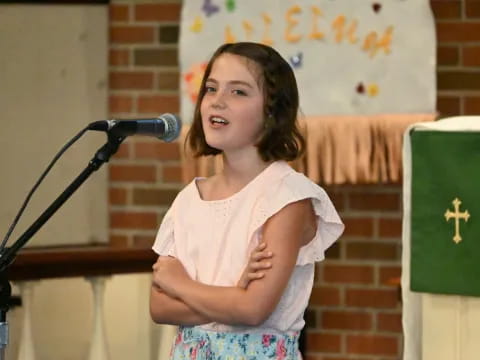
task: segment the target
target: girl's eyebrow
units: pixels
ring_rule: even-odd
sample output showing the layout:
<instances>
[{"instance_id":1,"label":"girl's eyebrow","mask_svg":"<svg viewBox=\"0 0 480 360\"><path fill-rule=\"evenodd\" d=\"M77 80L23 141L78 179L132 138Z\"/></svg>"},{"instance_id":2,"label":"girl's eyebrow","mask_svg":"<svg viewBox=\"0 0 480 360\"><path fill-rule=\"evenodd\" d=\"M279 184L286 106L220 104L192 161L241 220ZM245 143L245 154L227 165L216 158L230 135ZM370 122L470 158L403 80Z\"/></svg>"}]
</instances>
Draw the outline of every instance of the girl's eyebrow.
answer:
<instances>
[{"instance_id":1,"label":"girl's eyebrow","mask_svg":"<svg viewBox=\"0 0 480 360\"><path fill-rule=\"evenodd\" d=\"M227 82L229 83L227 84L234 85L242 85L246 86L250 88L254 88L253 87L250 83L240 80L232 80ZM218 84L218 81L212 78L208 78L206 81L206 83L211 83Z\"/></svg>"}]
</instances>

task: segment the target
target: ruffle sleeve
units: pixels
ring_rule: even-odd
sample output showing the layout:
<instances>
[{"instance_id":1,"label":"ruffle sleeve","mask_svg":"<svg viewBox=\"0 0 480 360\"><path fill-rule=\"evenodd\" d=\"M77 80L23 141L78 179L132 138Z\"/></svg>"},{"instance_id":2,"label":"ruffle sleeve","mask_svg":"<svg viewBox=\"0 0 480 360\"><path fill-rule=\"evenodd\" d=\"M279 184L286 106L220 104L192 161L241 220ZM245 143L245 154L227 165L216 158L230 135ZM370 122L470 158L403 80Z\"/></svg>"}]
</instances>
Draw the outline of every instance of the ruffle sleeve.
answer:
<instances>
[{"instance_id":1,"label":"ruffle sleeve","mask_svg":"<svg viewBox=\"0 0 480 360\"><path fill-rule=\"evenodd\" d=\"M166 213L158 230L154 244L152 248L159 256L175 256L176 250L175 252L174 225L174 203Z\"/></svg>"},{"instance_id":2,"label":"ruffle sleeve","mask_svg":"<svg viewBox=\"0 0 480 360\"><path fill-rule=\"evenodd\" d=\"M300 173L295 172L287 175L271 186L265 194L259 201L255 209L252 223L251 232L252 235L259 230L268 219L287 205L294 202L310 198L317 218L317 228L315 236L309 243L301 247L297 259L296 265L304 265L320 261L325 258L325 252L340 236L343 232L344 226L333 204L327 194L322 188ZM257 244L251 244L251 248Z\"/></svg>"}]
</instances>

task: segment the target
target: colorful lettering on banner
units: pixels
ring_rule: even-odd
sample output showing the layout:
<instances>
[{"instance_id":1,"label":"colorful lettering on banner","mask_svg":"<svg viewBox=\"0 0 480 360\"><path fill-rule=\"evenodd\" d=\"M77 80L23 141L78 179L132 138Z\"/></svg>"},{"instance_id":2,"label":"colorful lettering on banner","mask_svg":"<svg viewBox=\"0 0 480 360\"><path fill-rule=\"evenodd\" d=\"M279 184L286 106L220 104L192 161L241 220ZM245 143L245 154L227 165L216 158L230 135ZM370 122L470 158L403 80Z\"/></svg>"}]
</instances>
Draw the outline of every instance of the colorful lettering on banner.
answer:
<instances>
[{"instance_id":1,"label":"colorful lettering on banner","mask_svg":"<svg viewBox=\"0 0 480 360\"><path fill-rule=\"evenodd\" d=\"M319 30L319 19L323 14L321 9L316 6L311 6L311 30L308 35L296 32L296 29L300 24L299 16L302 12L302 8L298 6L292 6L285 12L285 21L284 40L289 43L299 43L302 39L313 40L321 40L325 39L325 32ZM236 38L239 41L257 41L272 46L273 42L269 34L272 26L272 17L267 13L262 13L261 18L264 29L262 38L253 38L252 35L255 31L255 23L244 19L241 23L243 29L244 37L237 37L232 31L232 25L225 25L225 42L233 42ZM358 21L354 19L349 22L345 15L339 15L332 21L331 30L331 35L336 43L341 43L346 39L350 45L356 44L358 41L357 33ZM381 47L386 55L390 53L390 48L393 37L393 26L389 26L386 30L382 38L378 39L378 35L376 31L371 31L366 34L364 38L362 49L373 57Z\"/></svg>"},{"instance_id":2,"label":"colorful lettering on banner","mask_svg":"<svg viewBox=\"0 0 480 360\"><path fill-rule=\"evenodd\" d=\"M286 20L285 40L288 42L293 43L298 42L302 37L302 35L293 33L293 30L299 22L296 18L295 15L301 13L301 8L297 5L298 6L293 6L289 8L285 16Z\"/></svg>"},{"instance_id":3,"label":"colorful lettering on banner","mask_svg":"<svg viewBox=\"0 0 480 360\"><path fill-rule=\"evenodd\" d=\"M316 6L311 6L312 18L312 30L307 38L315 40L320 40L324 38L324 33L318 30L318 21L321 16L323 16L323 11L322 13L321 9Z\"/></svg>"},{"instance_id":4,"label":"colorful lettering on banner","mask_svg":"<svg viewBox=\"0 0 480 360\"><path fill-rule=\"evenodd\" d=\"M231 27L227 25L225 29L225 43L232 43L236 42L236 39L232 32Z\"/></svg>"},{"instance_id":5,"label":"colorful lettering on banner","mask_svg":"<svg viewBox=\"0 0 480 360\"><path fill-rule=\"evenodd\" d=\"M270 36L270 29L272 22L271 18L270 17L267 13L263 13L262 16L263 21L265 28L263 36L260 42L263 44L270 46L273 46L273 41Z\"/></svg>"},{"instance_id":6,"label":"colorful lettering on banner","mask_svg":"<svg viewBox=\"0 0 480 360\"><path fill-rule=\"evenodd\" d=\"M369 33L365 39L362 49L368 53L369 53L370 57L374 57L381 48L387 56L391 52L390 48L392 39L393 27L389 26L380 40L378 34L374 32Z\"/></svg>"},{"instance_id":7,"label":"colorful lettering on banner","mask_svg":"<svg viewBox=\"0 0 480 360\"><path fill-rule=\"evenodd\" d=\"M190 120L193 109L192 82L187 81L187 74L207 60L218 46L225 42L254 41L275 47L291 65L295 72L301 95L301 109L307 115L336 114L417 113L435 113L435 33L429 0L408 0L398 1L380 0L373 2L342 0L300 0L294 1L260 0L183 0L180 48L180 62L183 79L182 91L187 95L181 99L181 110L186 122Z\"/></svg>"},{"instance_id":8,"label":"colorful lettering on banner","mask_svg":"<svg viewBox=\"0 0 480 360\"><path fill-rule=\"evenodd\" d=\"M242 24L245 31L245 37L247 41L252 41L252 36L253 28L251 23L247 21L243 21L243 23Z\"/></svg>"}]
</instances>

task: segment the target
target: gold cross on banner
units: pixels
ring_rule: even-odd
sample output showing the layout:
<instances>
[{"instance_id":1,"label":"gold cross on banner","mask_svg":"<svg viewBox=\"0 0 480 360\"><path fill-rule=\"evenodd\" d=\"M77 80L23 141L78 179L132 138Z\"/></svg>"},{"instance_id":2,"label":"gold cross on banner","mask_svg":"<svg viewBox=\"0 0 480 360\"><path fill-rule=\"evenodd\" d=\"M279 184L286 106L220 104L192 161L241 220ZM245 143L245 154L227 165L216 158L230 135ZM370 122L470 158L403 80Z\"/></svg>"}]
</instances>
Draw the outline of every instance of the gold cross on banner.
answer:
<instances>
[{"instance_id":1,"label":"gold cross on banner","mask_svg":"<svg viewBox=\"0 0 480 360\"><path fill-rule=\"evenodd\" d=\"M460 212L459 209L462 202L457 198L455 198L452 202L455 211L453 212L448 209L446 211L444 215L447 222L452 218L456 219L455 220L455 234L453 238L453 240L457 245L461 240L462 242L462 238L460 234L460 225L459 223L460 219L466 220L464 221L467 222L470 216L468 210L463 211L465 212Z\"/></svg>"}]
</instances>

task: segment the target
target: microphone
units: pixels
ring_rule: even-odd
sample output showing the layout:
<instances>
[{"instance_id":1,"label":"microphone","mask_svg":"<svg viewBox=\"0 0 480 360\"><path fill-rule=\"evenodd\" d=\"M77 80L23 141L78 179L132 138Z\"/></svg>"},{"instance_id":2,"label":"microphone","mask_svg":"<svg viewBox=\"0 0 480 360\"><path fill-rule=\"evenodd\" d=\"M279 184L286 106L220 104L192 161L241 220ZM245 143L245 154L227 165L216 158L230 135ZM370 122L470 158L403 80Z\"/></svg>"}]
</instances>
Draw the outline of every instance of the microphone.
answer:
<instances>
[{"instance_id":1,"label":"microphone","mask_svg":"<svg viewBox=\"0 0 480 360\"><path fill-rule=\"evenodd\" d=\"M107 120L102 120L93 122L88 125L88 130L103 131L119 136L142 135L154 136L163 141L170 142L174 140L179 136L182 125L180 118L170 113L164 113L157 118L141 119Z\"/></svg>"}]
</instances>

